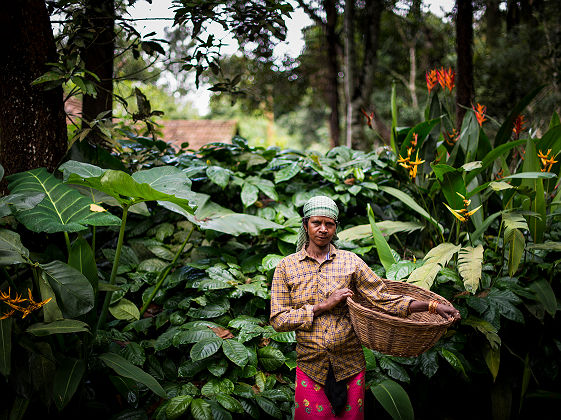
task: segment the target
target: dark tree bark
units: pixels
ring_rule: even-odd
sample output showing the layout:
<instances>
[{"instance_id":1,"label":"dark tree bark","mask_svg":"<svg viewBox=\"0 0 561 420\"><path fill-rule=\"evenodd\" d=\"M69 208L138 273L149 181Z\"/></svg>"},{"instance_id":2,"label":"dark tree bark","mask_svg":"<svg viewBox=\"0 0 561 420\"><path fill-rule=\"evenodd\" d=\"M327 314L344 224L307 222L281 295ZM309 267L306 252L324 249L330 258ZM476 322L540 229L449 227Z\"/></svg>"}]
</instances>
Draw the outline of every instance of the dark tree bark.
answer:
<instances>
[{"instance_id":1,"label":"dark tree bark","mask_svg":"<svg viewBox=\"0 0 561 420\"><path fill-rule=\"evenodd\" d=\"M486 41L487 47L492 48L496 46L498 40L501 33L501 28L502 24L501 13L499 8L500 0L487 0L486 5L484 17L485 21L485 29Z\"/></svg>"},{"instance_id":2,"label":"dark tree bark","mask_svg":"<svg viewBox=\"0 0 561 420\"><path fill-rule=\"evenodd\" d=\"M56 47L44 0L20 0L5 2L0 11L0 37L3 41L3 49L0 60L0 161L7 175L39 167L45 167L52 172L57 167L66 152L67 138L62 87L45 91L41 85L32 86L31 82L37 78L47 70L45 63L56 61Z\"/></svg>"},{"instance_id":3,"label":"dark tree bark","mask_svg":"<svg viewBox=\"0 0 561 420\"><path fill-rule=\"evenodd\" d=\"M459 132L464 115L466 111L464 107L471 107L474 95L473 72L473 55L472 51L473 37L473 6L471 0L457 0L456 29L457 74L456 91L456 125Z\"/></svg>"},{"instance_id":4,"label":"dark tree bark","mask_svg":"<svg viewBox=\"0 0 561 420\"><path fill-rule=\"evenodd\" d=\"M347 108L350 113L347 117L347 122L351 124L350 132L352 147L366 150L370 145L366 144L364 133L365 124L361 112L361 108L370 109L376 113L374 107L369 103L374 87L374 78L377 67L377 54L379 41L381 16L384 9L384 0L371 0L366 3L359 22L363 38L362 45L362 62L358 64L357 55L349 49L346 65L345 77L350 72L348 83L350 83L350 97L346 99L351 103ZM349 47L354 43L354 31L349 31L346 36ZM382 137L385 143L389 144L389 138ZM351 4L354 0L347 0ZM378 133L383 136L383 132Z\"/></svg>"},{"instance_id":5,"label":"dark tree bark","mask_svg":"<svg viewBox=\"0 0 561 420\"><path fill-rule=\"evenodd\" d=\"M86 69L96 74L101 79L97 84L97 97L85 95L83 101L82 117L87 122L94 120L101 112L110 111L104 118L111 118L113 103L113 63L115 43L115 33L114 29L115 19L114 0L87 0L85 13L87 25L86 30L93 37L84 52L84 61ZM87 140L97 144L103 144L103 139L94 132Z\"/></svg>"},{"instance_id":6,"label":"dark tree bark","mask_svg":"<svg viewBox=\"0 0 561 420\"><path fill-rule=\"evenodd\" d=\"M333 0L324 0L324 7L326 14L326 23L325 27L327 46L327 70L329 83L328 98L330 109L331 109L329 122L330 132L330 141L332 149L340 144L340 119L339 106L340 102L339 95L339 68L337 52L339 41L336 31L337 20L338 16L336 8L336 2Z\"/></svg>"}]
</instances>

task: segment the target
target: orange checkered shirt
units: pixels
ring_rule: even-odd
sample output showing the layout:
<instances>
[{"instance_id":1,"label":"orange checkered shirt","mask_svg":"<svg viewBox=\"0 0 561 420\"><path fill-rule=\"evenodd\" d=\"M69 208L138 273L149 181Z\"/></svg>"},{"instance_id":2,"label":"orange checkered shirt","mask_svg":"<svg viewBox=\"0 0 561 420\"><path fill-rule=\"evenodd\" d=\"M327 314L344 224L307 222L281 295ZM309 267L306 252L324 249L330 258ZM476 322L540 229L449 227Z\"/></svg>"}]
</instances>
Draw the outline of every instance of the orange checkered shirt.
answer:
<instances>
[{"instance_id":1,"label":"orange checkered shirt","mask_svg":"<svg viewBox=\"0 0 561 420\"><path fill-rule=\"evenodd\" d=\"M365 369L365 360L361 345L353 329L347 304L340 304L332 309L314 317L313 306L326 300L335 289L349 288L362 294L375 306L387 312L404 317L408 315L410 304L414 298L388 293L383 282L368 266L365 262L354 253L338 249L330 245L329 258L321 263L310 256L305 249L284 258L277 266L274 275L271 292L271 311L270 322L276 331L296 331L297 343L297 363L301 370L318 383L325 384L330 361L337 381L347 379Z\"/></svg>"}]
</instances>

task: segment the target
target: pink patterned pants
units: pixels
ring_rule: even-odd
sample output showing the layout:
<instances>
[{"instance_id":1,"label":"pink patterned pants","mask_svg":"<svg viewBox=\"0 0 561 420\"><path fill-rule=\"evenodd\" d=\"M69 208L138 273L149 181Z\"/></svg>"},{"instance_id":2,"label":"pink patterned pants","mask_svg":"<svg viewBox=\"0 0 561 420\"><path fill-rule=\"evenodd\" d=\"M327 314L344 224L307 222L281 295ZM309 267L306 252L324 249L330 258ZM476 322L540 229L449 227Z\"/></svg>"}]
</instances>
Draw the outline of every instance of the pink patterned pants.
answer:
<instances>
[{"instance_id":1,"label":"pink patterned pants","mask_svg":"<svg viewBox=\"0 0 561 420\"><path fill-rule=\"evenodd\" d=\"M363 407L365 390L365 370L359 373L348 380L347 385L347 405L339 417L336 417L321 385L315 382L297 367L296 372L295 411L294 420L313 419L356 420L364 420L364 411Z\"/></svg>"}]
</instances>

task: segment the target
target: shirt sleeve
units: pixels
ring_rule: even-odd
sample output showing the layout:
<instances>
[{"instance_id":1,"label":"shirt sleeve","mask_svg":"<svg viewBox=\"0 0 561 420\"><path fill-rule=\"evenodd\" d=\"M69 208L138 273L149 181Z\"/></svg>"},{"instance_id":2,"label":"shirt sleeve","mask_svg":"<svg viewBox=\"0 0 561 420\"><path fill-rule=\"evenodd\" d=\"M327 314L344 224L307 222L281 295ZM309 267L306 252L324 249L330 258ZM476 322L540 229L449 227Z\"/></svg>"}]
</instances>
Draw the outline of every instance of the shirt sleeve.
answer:
<instances>
[{"instance_id":1,"label":"shirt sleeve","mask_svg":"<svg viewBox=\"0 0 561 420\"><path fill-rule=\"evenodd\" d=\"M411 303L414 299L408 296L390 294L382 279L373 272L364 261L357 257L357 267L355 273L355 280L357 289L373 306L391 314L402 317L406 317L409 313L409 308Z\"/></svg>"},{"instance_id":2,"label":"shirt sleeve","mask_svg":"<svg viewBox=\"0 0 561 420\"><path fill-rule=\"evenodd\" d=\"M314 317L313 305L307 304L297 309L292 306L291 292L287 284L284 267L281 261L275 270L271 291L271 306L270 323L277 332L298 330L311 331Z\"/></svg>"}]
</instances>

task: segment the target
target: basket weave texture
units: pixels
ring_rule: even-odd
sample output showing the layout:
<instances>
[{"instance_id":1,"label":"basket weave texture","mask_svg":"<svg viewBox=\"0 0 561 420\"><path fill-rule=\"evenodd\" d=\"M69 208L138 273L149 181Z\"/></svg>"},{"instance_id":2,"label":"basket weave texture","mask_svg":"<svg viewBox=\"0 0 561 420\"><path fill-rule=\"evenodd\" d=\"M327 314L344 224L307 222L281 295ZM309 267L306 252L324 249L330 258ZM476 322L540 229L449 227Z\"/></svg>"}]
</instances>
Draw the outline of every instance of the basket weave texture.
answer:
<instances>
[{"instance_id":1,"label":"basket weave texture","mask_svg":"<svg viewBox=\"0 0 561 420\"><path fill-rule=\"evenodd\" d=\"M392 315L375 308L358 292L351 298L346 298L354 330L360 341L366 347L389 355L405 357L418 356L433 346L440 338L453 321L443 318L439 315L427 312L415 312L404 318ZM450 302L438 294L408 283L383 279L389 293L408 296L418 300L425 301L436 300L441 303L450 305Z\"/></svg>"}]
</instances>

